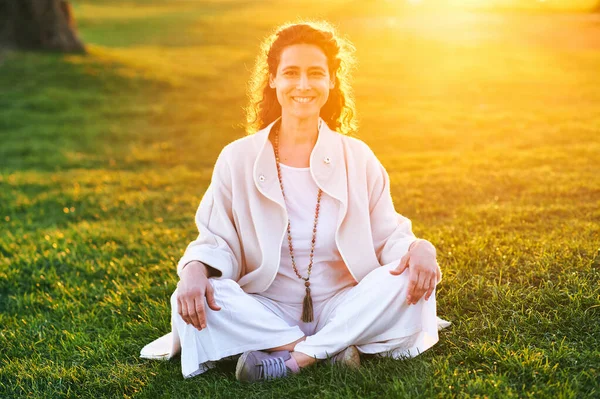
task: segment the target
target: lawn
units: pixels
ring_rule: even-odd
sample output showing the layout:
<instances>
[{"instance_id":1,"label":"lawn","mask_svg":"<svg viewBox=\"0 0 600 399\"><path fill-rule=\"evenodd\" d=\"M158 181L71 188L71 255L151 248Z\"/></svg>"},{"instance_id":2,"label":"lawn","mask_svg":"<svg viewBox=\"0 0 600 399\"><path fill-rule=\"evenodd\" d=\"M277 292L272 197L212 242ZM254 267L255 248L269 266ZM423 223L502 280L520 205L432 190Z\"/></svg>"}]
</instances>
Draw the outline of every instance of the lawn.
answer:
<instances>
[{"instance_id":1,"label":"lawn","mask_svg":"<svg viewBox=\"0 0 600 399\"><path fill-rule=\"evenodd\" d=\"M0 397L64 398L278 397L393 397L584 398L600 395L600 14L421 13L399 9L393 2L289 0L129 1L73 1L80 32L90 51L87 56L13 52L0 56ZM369 144L389 171L396 210L413 220L415 233L436 244L444 278L438 289L438 315L453 322L433 349L412 360L368 359L358 371L318 366L290 379L248 386L236 382L233 373L235 363L225 362L203 375L184 381L178 361L160 362L138 359L140 347L170 330L168 299L178 282L174 267L188 242L195 238L194 212L208 184L216 156L225 144L244 135L245 86L260 41L277 24L300 16L328 18L356 44L358 62L354 84L360 120L358 136Z\"/></svg>"}]
</instances>

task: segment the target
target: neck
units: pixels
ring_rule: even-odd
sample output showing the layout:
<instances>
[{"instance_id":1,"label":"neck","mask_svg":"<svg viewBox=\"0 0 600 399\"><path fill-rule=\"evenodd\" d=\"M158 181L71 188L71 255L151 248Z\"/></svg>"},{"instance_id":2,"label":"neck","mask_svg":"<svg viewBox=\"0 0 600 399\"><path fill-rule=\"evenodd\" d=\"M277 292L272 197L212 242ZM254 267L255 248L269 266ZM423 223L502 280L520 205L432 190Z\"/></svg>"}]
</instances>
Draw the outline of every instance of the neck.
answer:
<instances>
[{"instance_id":1,"label":"neck","mask_svg":"<svg viewBox=\"0 0 600 399\"><path fill-rule=\"evenodd\" d=\"M319 119L318 115L309 118L303 119L282 115L279 133L279 141L285 145L309 145L313 147L317 140L318 136L318 123Z\"/></svg>"}]
</instances>

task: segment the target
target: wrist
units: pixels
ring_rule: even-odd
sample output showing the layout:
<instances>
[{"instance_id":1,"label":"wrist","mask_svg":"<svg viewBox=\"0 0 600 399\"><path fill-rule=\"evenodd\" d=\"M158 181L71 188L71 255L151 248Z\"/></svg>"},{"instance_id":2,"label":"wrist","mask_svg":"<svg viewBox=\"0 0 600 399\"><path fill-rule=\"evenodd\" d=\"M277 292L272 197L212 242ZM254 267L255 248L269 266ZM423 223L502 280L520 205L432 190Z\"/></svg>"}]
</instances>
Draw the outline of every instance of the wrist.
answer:
<instances>
[{"instance_id":1,"label":"wrist","mask_svg":"<svg viewBox=\"0 0 600 399\"><path fill-rule=\"evenodd\" d=\"M203 263L199 261L192 261L190 262L189 262L183 266L182 273L186 273L193 269L194 270L199 270L206 278L210 277L209 274L209 270L207 266Z\"/></svg>"},{"instance_id":2,"label":"wrist","mask_svg":"<svg viewBox=\"0 0 600 399\"><path fill-rule=\"evenodd\" d=\"M417 239L410 244L409 248L409 252L417 249L422 250L420 249L425 250L430 253L436 256L436 249L434 245L430 242L428 240L422 239Z\"/></svg>"}]
</instances>

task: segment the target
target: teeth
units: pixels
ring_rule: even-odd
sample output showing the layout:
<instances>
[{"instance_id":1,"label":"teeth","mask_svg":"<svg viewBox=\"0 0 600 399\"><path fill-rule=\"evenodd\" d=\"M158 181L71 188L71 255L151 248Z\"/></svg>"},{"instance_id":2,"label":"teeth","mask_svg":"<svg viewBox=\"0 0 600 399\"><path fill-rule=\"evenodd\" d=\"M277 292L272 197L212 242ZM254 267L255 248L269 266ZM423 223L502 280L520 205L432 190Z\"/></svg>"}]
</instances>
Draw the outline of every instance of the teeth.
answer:
<instances>
[{"instance_id":1,"label":"teeth","mask_svg":"<svg viewBox=\"0 0 600 399\"><path fill-rule=\"evenodd\" d=\"M312 99L312 97L293 97L293 100L300 103L306 103L311 101Z\"/></svg>"}]
</instances>

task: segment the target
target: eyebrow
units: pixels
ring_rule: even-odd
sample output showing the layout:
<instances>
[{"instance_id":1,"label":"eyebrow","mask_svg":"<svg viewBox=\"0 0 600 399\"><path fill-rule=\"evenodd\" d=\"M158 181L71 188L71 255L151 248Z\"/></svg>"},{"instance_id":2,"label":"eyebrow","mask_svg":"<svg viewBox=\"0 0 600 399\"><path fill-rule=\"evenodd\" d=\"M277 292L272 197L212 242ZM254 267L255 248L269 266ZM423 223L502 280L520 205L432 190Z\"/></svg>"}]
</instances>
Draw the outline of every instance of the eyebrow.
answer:
<instances>
[{"instance_id":1,"label":"eyebrow","mask_svg":"<svg viewBox=\"0 0 600 399\"><path fill-rule=\"evenodd\" d=\"M300 67L296 66L287 66L282 69L282 72L290 69L295 70L300 69ZM325 72L325 70L323 67L317 66L312 66L307 69L309 70L319 70Z\"/></svg>"}]
</instances>

